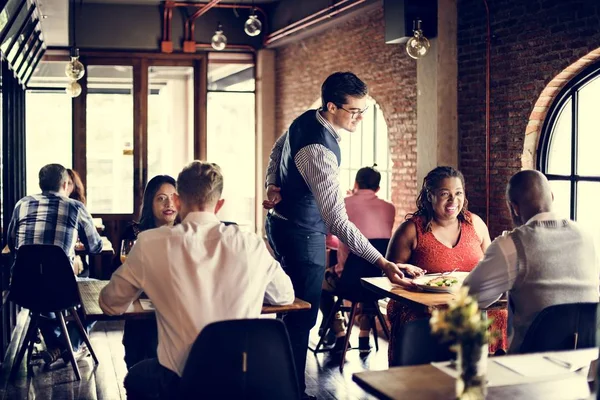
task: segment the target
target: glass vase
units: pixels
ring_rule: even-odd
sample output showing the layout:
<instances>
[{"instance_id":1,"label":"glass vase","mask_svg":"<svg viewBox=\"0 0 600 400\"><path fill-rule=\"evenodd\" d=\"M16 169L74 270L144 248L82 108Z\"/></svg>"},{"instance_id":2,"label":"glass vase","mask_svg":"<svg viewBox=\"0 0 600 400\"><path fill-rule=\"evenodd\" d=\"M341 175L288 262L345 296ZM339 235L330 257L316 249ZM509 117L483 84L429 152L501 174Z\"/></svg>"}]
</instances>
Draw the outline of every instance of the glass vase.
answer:
<instances>
[{"instance_id":1,"label":"glass vase","mask_svg":"<svg viewBox=\"0 0 600 400\"><path fill-rule=\"evenodd\" d=\"M487 393L486 378L487 367L488 347L487 343L483 345L473 343L460 343L457 347L457 367L459 375L456 381L456 398L459 400L484 400Z\"/></svg>"}]
</instances>

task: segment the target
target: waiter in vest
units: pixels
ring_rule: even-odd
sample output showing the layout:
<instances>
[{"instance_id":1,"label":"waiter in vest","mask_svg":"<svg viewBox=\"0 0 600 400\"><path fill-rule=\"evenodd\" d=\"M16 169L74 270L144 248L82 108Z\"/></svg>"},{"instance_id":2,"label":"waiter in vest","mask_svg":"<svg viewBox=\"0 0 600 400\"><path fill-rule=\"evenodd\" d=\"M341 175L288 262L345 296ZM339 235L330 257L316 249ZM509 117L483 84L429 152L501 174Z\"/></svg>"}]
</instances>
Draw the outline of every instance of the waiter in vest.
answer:
<instances>
[{"instance_id":1,"label":"waiter in vest","mask_svg":"<svg viewBox=\"0 0 600 400\"><path fill-rule=\"evenodd\" d=\"M264 208L270 210L266 221L266 230L269 242L282 266L291 279L296 296L311 303L311 310L287 315L284 320L290 337L301 393L305 390L305 367L309 333L316 321L326 263L325 237L328 231L345 243L353 253L378 266L392 282L407 287L413 284L405 275L418 276L424 271L411 265L395 264L385 259L348 219L339 185L340 147L340 130L355 132L366 109L367 85L351 72L336 72L325 80L321 88L322 107L317 110L308 110L294 120L286 132L276 142L271 152L266 179L267 199L263 203ZM315 398L304 393L303 399Z\"/></svg>"}]
</instances>

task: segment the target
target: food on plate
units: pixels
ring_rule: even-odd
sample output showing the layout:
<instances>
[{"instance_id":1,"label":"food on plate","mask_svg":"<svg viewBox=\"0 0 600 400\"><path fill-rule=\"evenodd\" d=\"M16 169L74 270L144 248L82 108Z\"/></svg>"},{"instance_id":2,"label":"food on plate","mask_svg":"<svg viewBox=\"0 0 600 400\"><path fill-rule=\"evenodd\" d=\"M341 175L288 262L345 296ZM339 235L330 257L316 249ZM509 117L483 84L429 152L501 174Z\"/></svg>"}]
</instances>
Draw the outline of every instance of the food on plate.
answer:
<instances>
[{"instance_id":1,"label":"food on plate","mask_svg":"<svg viewBox=\"0 0 600 400\"><path fill-rule=\"evenodd\" d=\"M446 287L451 287L457 284L459 281L456 277L449 275L447 276L442 276L436 277L430 280L425 283L427 286Z\"/></svg>"}]
</instances>

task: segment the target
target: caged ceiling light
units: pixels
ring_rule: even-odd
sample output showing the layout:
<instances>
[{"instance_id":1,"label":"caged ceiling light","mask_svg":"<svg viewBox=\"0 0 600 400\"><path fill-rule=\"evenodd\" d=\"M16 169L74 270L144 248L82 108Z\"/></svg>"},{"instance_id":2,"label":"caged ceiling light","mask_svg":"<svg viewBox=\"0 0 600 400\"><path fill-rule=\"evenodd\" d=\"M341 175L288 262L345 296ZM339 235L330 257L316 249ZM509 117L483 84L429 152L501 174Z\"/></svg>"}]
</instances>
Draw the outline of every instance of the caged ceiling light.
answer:
<instances>
[{"instance_id":1,"label":"caged ceiling light","mask_svg":"<svg viewBox=\"0 0 600 400\"><path fill-rule=\"evenodd\" d=\"M422 20L418 19L413 22L413 36L407 41L406 46L406 50L409 56L414 59L418 59L422 58L426 56L428 52L430 47L430 42L423 34L421 27Z\"/></svg>"},{"instance_id":2,"label":"caged ceiling light","mask_svg":"<svg viewBox=\"0 0 600 400\"><path fill-rule=\"evenodd\" d=\"M76 97L80 95L82 91L82 88L80 84L76 81L72 81L67 84L67 85L65 89L66 94L72 98Z\"/></svg>"},{"instance_id":3,"label":"caged ceiling light","mask_svg":"<svg viewBox=\"0 0 600 400\"><path fill-rule=\"evenodd\" d=\"M246 34L252 37L256 36L260 34L262 29L262 23L258 18L255 12L255 8L252 8L251 13L246 21L244 26L244 30Z\"/></svg>"},{"instance_id":4,"label":"caged ceiling light","mask_svg":"<svg viewBox=\"0 0 600 400\"><path fill-rule=\"evenodd\" d=\"M79 49L77 48L76 33L76 24L77 18L76 14L75 1L69 3L73 8L71 15L72 20L71 21L72 37L73 41L70 54L70 60L65 67L65 74L70 81L65 88L65 93L72 98L79 96L82 91L82 86L76 81L83 77L85 73L85 67L79 60ZM80 13L83 0L80 3L79 11Z\"/></svg>"},{"instance_id":5,"label":"caged ceiling light","mask_svg":"<svg viewBox=\"0 0 600 400\"><path fill-rule=\"evenodd\" d=\"M222 26L219 22L217 29L212 37L211 44L214 49L218 51L224 50L227 44L227 38L224 34L222 28Z\"/></svg>"},{"instance_id":6,"label":"caged ceiling light","mask_svg":"<svg viewBox=\"0 0 600 400\"><path fill-rule=\"evenodd\" d=\"M79 49L75 48L71 48L71 61L66 64L65 69L65 74L70 80L75 81L81 79L85 73L85 69L83 64L79 60Z\"/></svg>"}]
</instances>

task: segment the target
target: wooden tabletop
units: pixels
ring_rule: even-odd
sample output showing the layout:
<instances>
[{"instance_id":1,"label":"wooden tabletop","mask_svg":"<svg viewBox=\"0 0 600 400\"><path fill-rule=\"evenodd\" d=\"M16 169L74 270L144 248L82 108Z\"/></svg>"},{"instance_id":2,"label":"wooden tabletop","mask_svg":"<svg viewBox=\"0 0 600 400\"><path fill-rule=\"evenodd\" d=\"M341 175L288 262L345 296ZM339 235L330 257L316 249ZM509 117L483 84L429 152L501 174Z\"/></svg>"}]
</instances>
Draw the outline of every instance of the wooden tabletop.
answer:
<instances>
[{"instance_id":1,"label":"wooden tabletop","mask_svg":"<svg viewBox=\"0 0 600 400\"><path fill-rule=\"evenodd\" d=\"M408 399L431 400L448 400L455 399L455 379L431 365L420 365L418 366L392 368L384 371L371 371L354 374L353 379L362 388L379 399L392 400ZM543 399L548 400L555 399L559 400L584 399L590 395L589 387L586 376L572 373L560 377L533 382L510 385L488 387L487 400L522 399Z\"/></svg>"},{"instance_id":2,"label":"wooden tabletop","mask_svg":"<svg viewBox=\"0 0 600 400\"><path fill-rule=\"evenodd\" d=\"M362 278L361 280L364 287L376 293L404 303L417 303L427 307L442 307L447 305L449 301L455 299L455 294L451 293L436 293L417 290L408 290L392 284L387 277L375 277L373 278ZM489 309L506 308L506 300L499 300L493 305L487 308Z\"/></svg>"},{"instance_id":3,"label":"wooden tabletop","mask_svg":"<svg viewBox=\"0 0 600 400\"><path fill-rule=\"evenodd\" d=\"M134 301L132 309L119 316L111 316L104 314L99 305L98 300L100 292L109 281L104 280L94 280L90 281L78 281L78 287L82 305L82 310L87 320L104 320L127 319L146 319L154 317L154 310L144 310L139 300ZM281 313L305 310L312 308L309 302L296 298L294 302L290 305L279 306L269 305L263 305L262 314Z\"/></svg>"},{"instance_id":4,"label":"wooden tabletop","mask_svg":"<svg viewBox=\"0 0 600 400\"><path fill-rule=\"evenodd\" d=\"M383 296L385 296L397 301L417 303L429 307L445 306L449 301L454 299L456 295L449 293L435 293L413 290L407 290L392 284L387 277L376 277L372 278L362 278L362 282L363 286L370 290Z\"/></svg>"}]
</instances>

